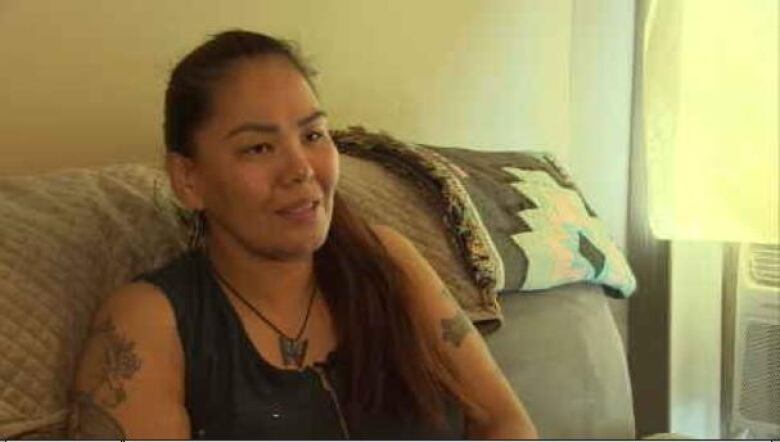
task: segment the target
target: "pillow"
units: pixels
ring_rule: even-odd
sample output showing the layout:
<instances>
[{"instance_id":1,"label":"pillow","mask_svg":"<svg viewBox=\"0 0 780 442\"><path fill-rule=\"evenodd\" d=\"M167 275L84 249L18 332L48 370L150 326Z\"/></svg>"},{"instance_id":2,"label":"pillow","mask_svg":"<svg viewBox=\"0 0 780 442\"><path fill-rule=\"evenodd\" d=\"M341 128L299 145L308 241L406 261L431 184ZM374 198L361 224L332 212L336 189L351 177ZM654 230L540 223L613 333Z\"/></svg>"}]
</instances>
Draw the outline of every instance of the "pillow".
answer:
<instances>
[{"instance_id":1,"label":"pillow","mask_svg":"<svg viewBox=\"0 0 780 442\"><path fill-rule=\"evenodd\" d=\"M602 284L611 297L628 297L635 289L636 281L625 258L611 239L605 227L587 203L564 169L551 154L543 152L496 152L406 144L384 134L369 133L360 127L336 133L344 151L375 160L412 181L427 193L434 196L449 228L469 266L473 279L482 290L491 290L500 293L540 290L575 282L586 281Z\"/></svg>"},{"instance_id":2,"label":"pillow","mask_svg":"<svg viewBox=\"0 0 780 442\"><path fill-rule=\"evenodd\" d=\"M420 193L414 184L391 172L378 163L349 155L341 155L342 172L339 185L340 192L369 222L387 224L407 236L436 271L472 321L478 325L484 334L499 328L502 317L495 293L489 290L480 290L473 281L453 239L448 233L445 225L438 212L435 201L429 195Z\"/></svg>"},{"instance_id":3,"label":"pillow","mask_svg":"<svg viewBox=\"0 0 780 442\"><path fill-rule=\"evenodd\" d=\"M31 177L4 177L0 181L0 339L0 438L31 436L55 438L63 433L68 412L69 389L92 315L105 295L127 282L136 274L159 266L183 250L185 237L162 172L145 166L111 166L97 170L75 170Z\"/></svg>"}]
</instances>

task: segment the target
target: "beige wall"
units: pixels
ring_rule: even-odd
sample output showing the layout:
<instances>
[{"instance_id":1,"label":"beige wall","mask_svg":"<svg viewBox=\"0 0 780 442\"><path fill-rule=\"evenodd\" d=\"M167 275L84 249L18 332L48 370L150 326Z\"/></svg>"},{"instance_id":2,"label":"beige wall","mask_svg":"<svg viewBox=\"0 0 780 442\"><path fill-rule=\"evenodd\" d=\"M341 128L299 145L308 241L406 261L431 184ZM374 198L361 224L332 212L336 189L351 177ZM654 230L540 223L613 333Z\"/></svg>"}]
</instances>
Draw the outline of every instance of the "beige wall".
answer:
<instances>
[{"instance_id":1,"label":"beige wall","mask_svg":"<svg viewBox=\"0 0 780 442\"><path fill-rule=\"evenodd\" d=\"M321 72L321 95L336 127L357 124L388 131L407 140L484 148L543 149L557 152L565 161L569 139L569 57L572 2L565 0L423 0L318 0L212 1L150 0L123 2L111 0L0 0L0 155L0 174L30 173L68 167L159 159L162 150L161 113L164 86L170 69L183 54L211 34L230 27L241 27L296 39Z\"/></svg>"},{"instance_id":2,"label":"beige wall","mask_svg":"<svg viewBox=\"0 0 780 442\"><path fill-rule=\"evenodd\" d=\"M488 149L550 150L565 163L621 249L625 244L634 1L628 0L186 0L0 0L0 175L27 174L64 168L136 161L159 161L163 150L161 127L163 92L169 71L180 57L212 33L237 26L297 40L320 71L321 95L335 128L359 124L412 141ZM614 306L625 339L625 303L616 302Z\"/></svg>"},{"instance_id":3,"label":"beige wall","mask_svg":"<svg viewBox=\"0 0 780 442\"><path fill-rule=\"evenodd\" d=\"M630 149L632 82L634 31L634 6L631 0L573 0L570 84L570 142L568 146L568 166L584 194L588 196L594 209L604 221L621 247L625 244L628 195L628 169Z\"/></svg>"},{"instance_id":4,"label":"beige wall","mask_svg":"<svg viewBox=\"0 0 780 442\"><path fill-rule=\"evenodd\" d=\"M633 19L633 0L234 0L227 1L139 0L124 2L109 0L0 0L0 175L31 173L67 167L159 159L162 150L161 117L163 91L170 69L180 57L210 34L235 26L297 39L320 71L322 97L336 127L359 124L414 141L492 149L528 149L553 151L564 161L622 248L625 241Z\"/></svg>"}]
</instances>

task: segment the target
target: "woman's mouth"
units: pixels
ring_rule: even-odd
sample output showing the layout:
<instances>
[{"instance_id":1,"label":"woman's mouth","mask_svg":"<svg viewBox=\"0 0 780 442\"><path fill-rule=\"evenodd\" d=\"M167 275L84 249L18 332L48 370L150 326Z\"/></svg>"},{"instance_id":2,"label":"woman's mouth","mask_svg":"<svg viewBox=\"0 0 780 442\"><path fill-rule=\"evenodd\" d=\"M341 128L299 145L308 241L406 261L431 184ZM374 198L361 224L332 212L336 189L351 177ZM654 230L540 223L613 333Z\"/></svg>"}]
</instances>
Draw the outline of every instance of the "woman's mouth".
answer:
<instances>
[{"instance_id":1,"label":"woman's mouth","mask_svg":"<svg viewBox=\"0 0 780 442\"><path fill-rule=\"evenodd\" d=\"M316 220L316 210L319 205L319 201L307 201L295 205L292 207L277 211L276 213L286 220L299 223L309 223Z\"/></svg>"}]
</instances>

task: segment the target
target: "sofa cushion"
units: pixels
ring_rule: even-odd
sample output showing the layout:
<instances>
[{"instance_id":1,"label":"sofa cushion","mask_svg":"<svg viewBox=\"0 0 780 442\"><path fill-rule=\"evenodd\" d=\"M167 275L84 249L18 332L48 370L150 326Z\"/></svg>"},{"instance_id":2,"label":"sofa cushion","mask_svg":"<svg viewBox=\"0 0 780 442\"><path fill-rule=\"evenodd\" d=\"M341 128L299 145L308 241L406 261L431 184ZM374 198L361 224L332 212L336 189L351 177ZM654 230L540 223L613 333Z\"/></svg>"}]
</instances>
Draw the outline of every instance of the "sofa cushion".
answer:
<instances>
[{"instance_id":1,"label":"sofa cushion","mask_svg":"<svg viewBox=\"0 0 780 442\"><path fill-rule=\"evenodd\" d=\"M30 177L0 178L0 349L0 438L42 429L61 428L67 413L69 388L91 317L104 296L128 281L135 274L162 264L183 249L185 241L164 177L159 170L139 165L122 165L93 170L76 170Z\"/></svg>"},{"instance_id":2,"label":"sofa cushion","mask_svg":"<svg viewBox=\"0 0 780 442\"><path fill-rule=\"evenodd\" d=\"M523 401L542 439L635 439L635 427L630 379L623 344L609 307L609 299L604 295L602 286L583 281L523 295L502 295L500 299L506 322L500 329L486 337L487 344L511 385Z\"/></svg>"}]
</instances>

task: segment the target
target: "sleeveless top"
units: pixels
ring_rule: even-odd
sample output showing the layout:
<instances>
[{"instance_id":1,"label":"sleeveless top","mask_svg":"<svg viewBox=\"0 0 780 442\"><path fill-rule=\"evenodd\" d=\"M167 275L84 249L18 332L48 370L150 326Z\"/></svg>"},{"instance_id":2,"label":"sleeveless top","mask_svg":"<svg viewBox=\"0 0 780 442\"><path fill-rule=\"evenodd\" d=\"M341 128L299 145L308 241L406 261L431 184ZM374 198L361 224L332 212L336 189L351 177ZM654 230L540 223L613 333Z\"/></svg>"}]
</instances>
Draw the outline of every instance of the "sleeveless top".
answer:
<instances>
[{"instance_id":1,"label":"sleeveless top","mask_svg":"<svg viewBox=\"0 0 780 442\"><path fill-rule=\"evenodd\" d=\"M344 438L375 439L459 439L464 437L463 413L451 397L445 397L447 424L444 428L435 428L414 420L379 415L360 418L359 422L350 421L344 414L344 380L337 350L330 353L326 360L300 370L281 369L268 363L252 344L236 312L212 274L206 257L201 251L194 250L185 253L161 268L136 278L157 286L165 295L172 306L185 361L185 406L189 415L192 439L340 439Z\"/></svg>"}]
</instances>

